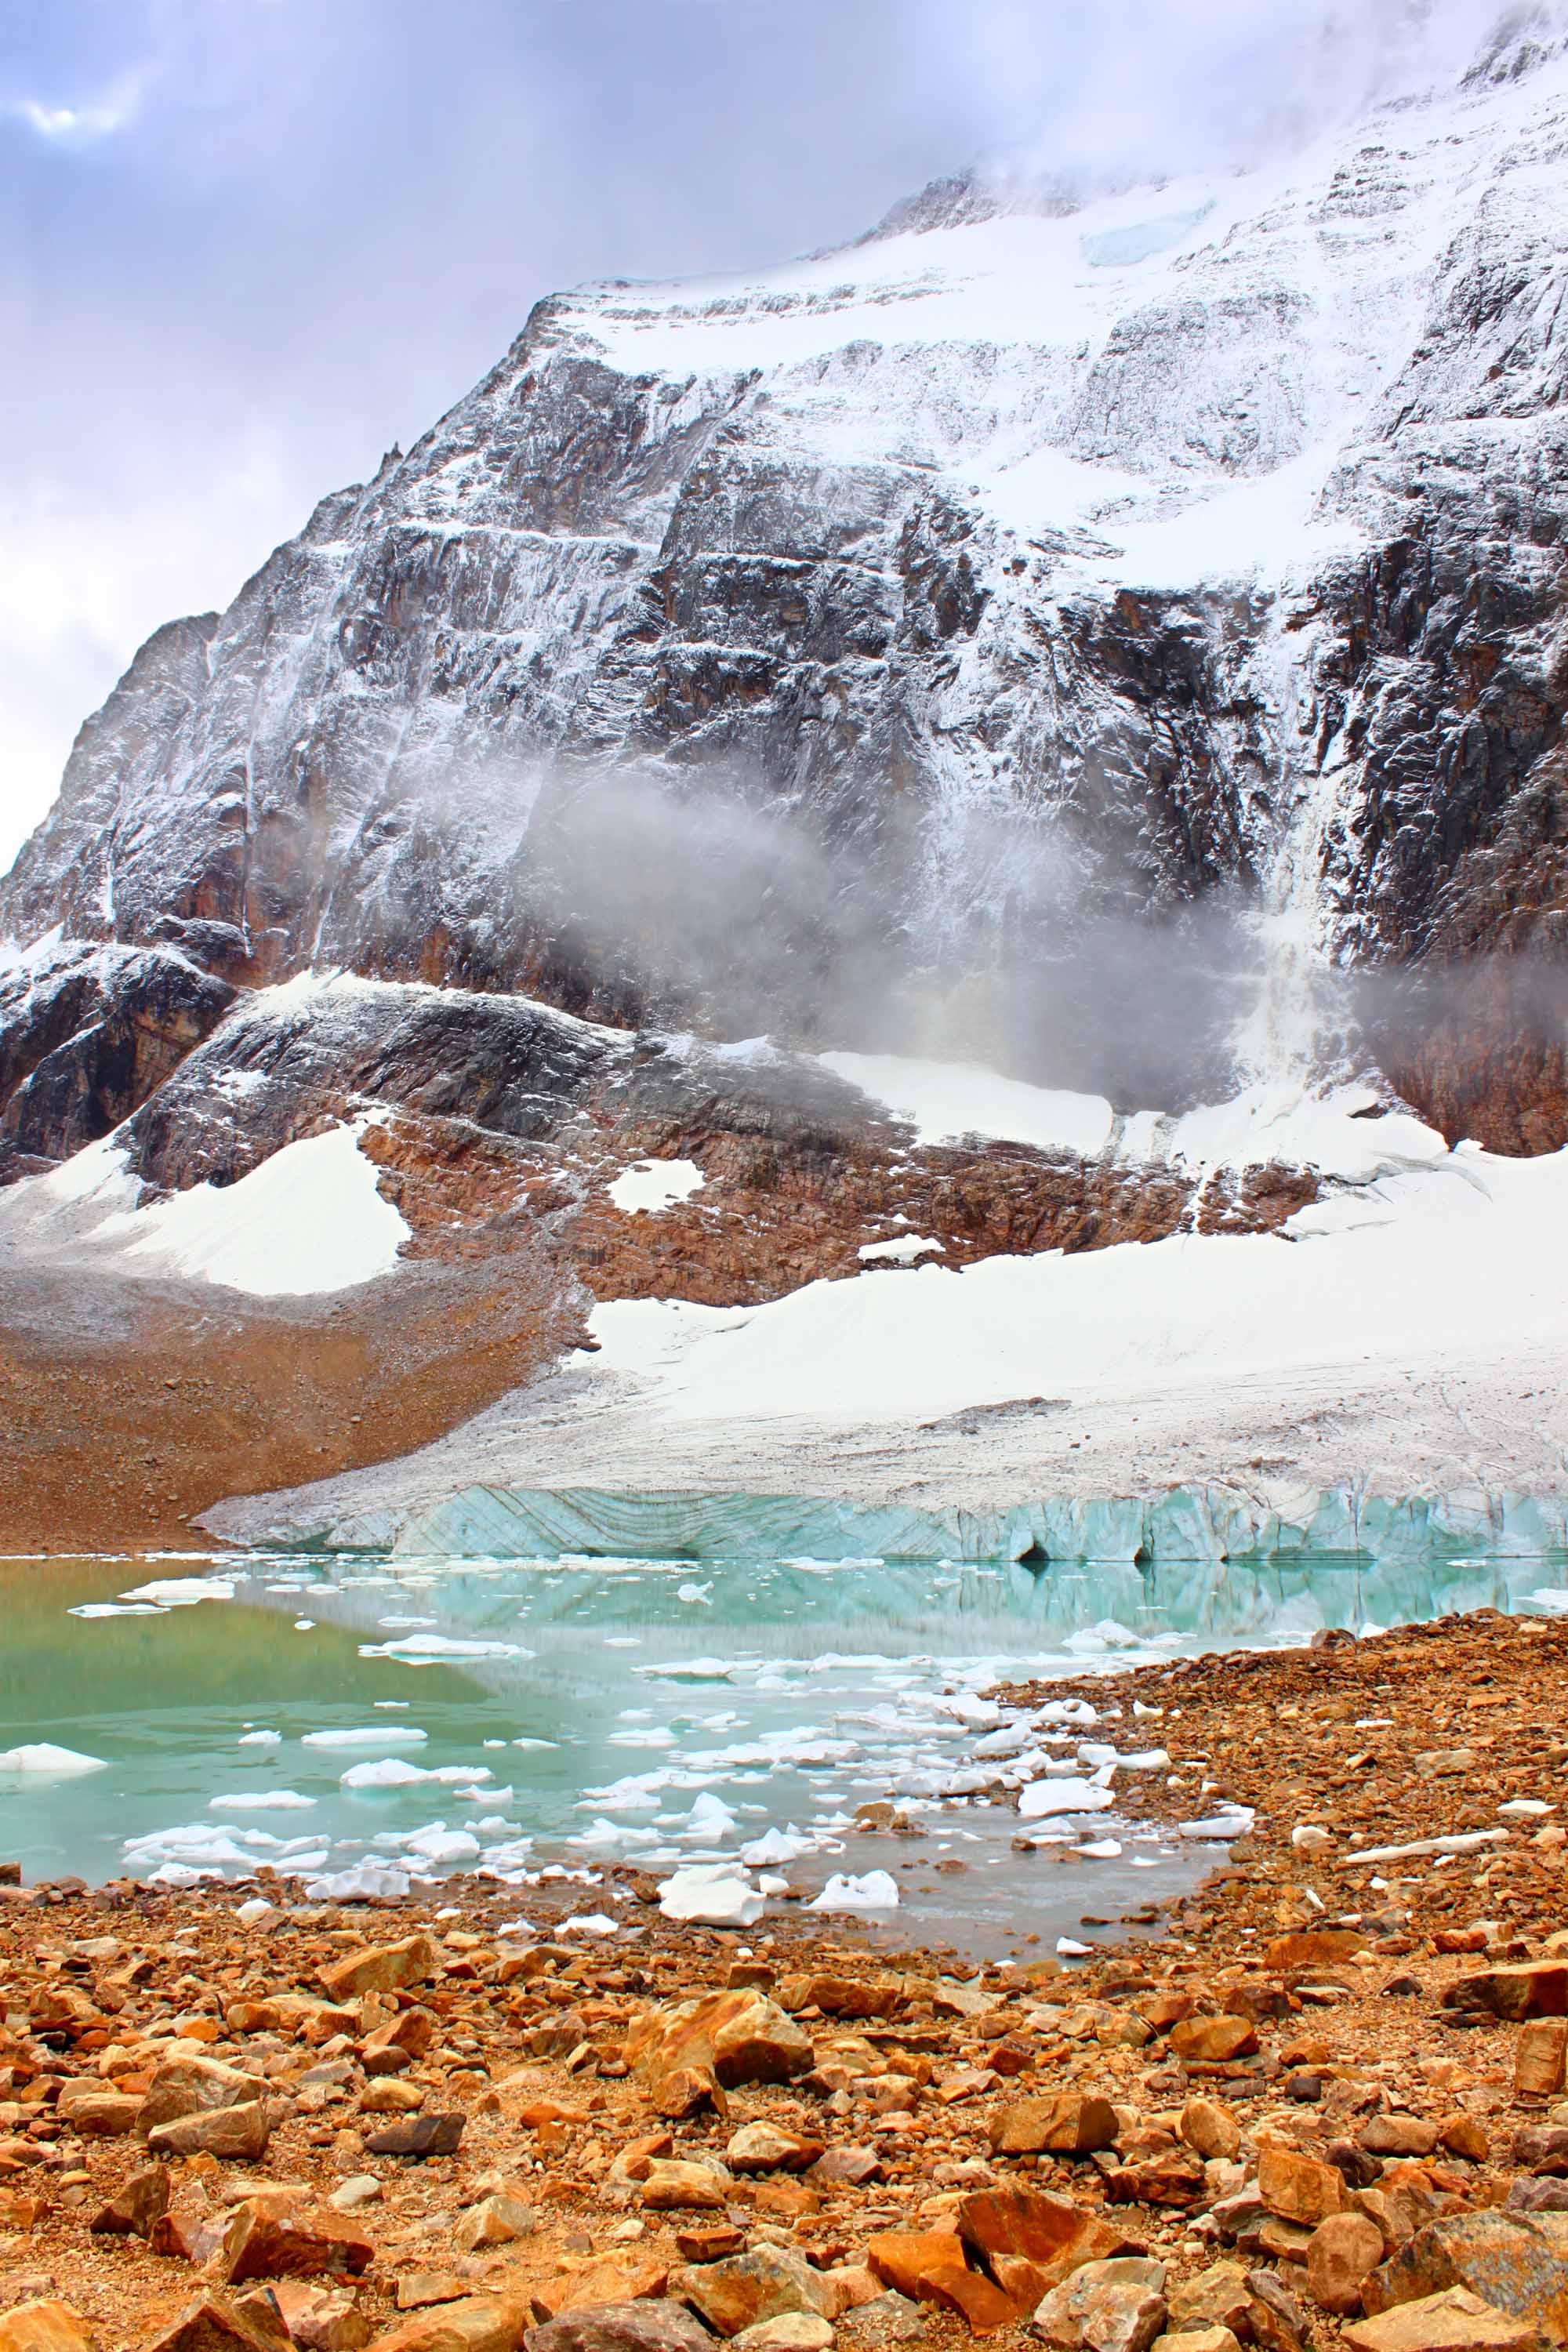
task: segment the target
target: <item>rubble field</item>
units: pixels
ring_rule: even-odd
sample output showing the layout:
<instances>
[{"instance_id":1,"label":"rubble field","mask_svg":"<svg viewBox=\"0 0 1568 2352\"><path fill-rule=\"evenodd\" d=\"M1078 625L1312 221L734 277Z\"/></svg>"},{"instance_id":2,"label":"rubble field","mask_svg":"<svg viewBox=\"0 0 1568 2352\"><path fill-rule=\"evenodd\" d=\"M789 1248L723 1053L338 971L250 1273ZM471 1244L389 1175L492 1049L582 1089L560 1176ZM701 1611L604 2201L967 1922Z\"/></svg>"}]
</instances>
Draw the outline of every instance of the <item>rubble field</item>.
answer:
<instances>
[{"instance_id":1,"label":"rubble field","mask_svg":"<svg viewBox=\"0 0 1568 2352\"><path fill-rule=\"evenodd\" d=\"M815 2352L993 2337L1081 2352L1288 2352L1345 2342L1357 2352L1522 2351L1568 2342L1568 1937L1563 1901L1568 1627L1485 1613L1310 1649L1173 1663L1093 1681L1096 1705L1146 1720L1170 1756L1117 1805L1173 1821L1230 1800L1258 1808L1253 1829L1157 1934L1086 1955L977 1968L951 1953L882 1954L806 1929L788 1908L744 1933L673 1925L628 1868L637 1934L597 1935L503 1885L457 1878L399 1904L310 1906L287 1878L194 1887L0 1885L0 2352ZM1035 1705L1068 1685L1005 1694Z\"/></svg>"}]
</instances>

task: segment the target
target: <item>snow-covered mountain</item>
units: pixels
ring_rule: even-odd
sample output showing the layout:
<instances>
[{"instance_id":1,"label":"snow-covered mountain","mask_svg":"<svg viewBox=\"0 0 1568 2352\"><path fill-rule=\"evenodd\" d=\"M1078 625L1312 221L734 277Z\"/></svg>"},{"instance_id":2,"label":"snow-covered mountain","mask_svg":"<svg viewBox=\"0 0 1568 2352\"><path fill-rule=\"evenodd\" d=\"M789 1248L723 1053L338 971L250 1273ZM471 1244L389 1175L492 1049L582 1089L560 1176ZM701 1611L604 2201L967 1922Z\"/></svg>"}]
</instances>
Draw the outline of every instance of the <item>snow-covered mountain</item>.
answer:
<instances>
[{"instance_id":1,"label":"snow-covered mountain","mask_svg":"<svg viewBox=\"0 0 1568 2352\"><path fill-rule=\"evenodd\" d=\"M413 449L322 504L220 614L174 622L152 638L77 741L57 805L0 888L0 923L33 958L0 987L0 1103L12 1141L46 1157L104 1132L224 1010L227 990L319 966L533 995L616 1022L680 1011L731 1036L757 1027L775 974L747 966L752 897L773 904L781 841L809 842L778 950L807 968L865 932L912 959L987 933L999 901L1044 949L1241 892L1295 1007L1303 959L1376 965L1560 949L1568 904L1563 370L1568 341L1568 53L1547 24L1500 36L1459 85L1402 101L1262 169L1143 187L1076 207L943 182L848 247L722 283L604 285L541 301L500 365ZM1505 1149L1561 1142L1568 1119L1562 1048L1510 1031L1519 992L1492 982L1480 1079L1452 1036L1393 1066L1397 1084L1459 1126L1481 1100ZM706 868L715 807L762 828ZM678 938L644 936L648 891L672 893ZM156 959L83 957L74 941L156 950ZM693 965L689 934L714 897L725 903Z\"/></svg>"}]
</instances>

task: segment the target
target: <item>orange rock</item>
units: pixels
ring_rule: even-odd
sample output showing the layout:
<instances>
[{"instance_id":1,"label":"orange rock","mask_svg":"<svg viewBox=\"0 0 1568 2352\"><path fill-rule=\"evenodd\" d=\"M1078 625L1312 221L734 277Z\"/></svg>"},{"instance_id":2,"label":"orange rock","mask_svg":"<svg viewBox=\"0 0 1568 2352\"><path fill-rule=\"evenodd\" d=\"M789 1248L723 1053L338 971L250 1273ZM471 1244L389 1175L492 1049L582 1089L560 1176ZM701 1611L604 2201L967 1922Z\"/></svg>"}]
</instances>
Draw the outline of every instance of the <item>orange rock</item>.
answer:
<instances>
[{"instance_id":1,"label":"orange rock","mask_svg":"<svg viewBox=\"0 0 1568 2352\"><path fill-rule=\"evenodd\" d=\"M429 1936L419 1934L388 1945L363 1948L321 1968L319 1978L330 1998L336 2001L374 1990L385 1991L426 1982L435 1972L438 1961L436 1948Z\"/></svg>"},{"instance_id":2,"label":"orange rock","mask_svg":"<svg viewBox=\"0 0 1568 2352\"><path fill-rule=\"evenodd\" d=\"M956 2226L963 2242L994 2266L1001 2256L1025 2259L1053 2284L1086 2261L1102 2259L1135 2247L1138 2242L1100 2215L1068 2200L1035 2189L1021 2188L982 2190L964 2198L954 2210Z\"/></svg>"},{"instance_id":3,"label":"orange rock","mask_svg":"<svg viewBox=\"0 0 1568 2352\"><path fill-rule=\"evenodd\" d=\"M1027 2098L1001 2107L990 2124L989 2134L993 2153L1006 2155L1048 2152L1061 2154L1090 2153L1111 2147L1119 2131L1115 2110L1105 2097L1079 2092L1065 2092L1047 2096Z\"/></svg>"},{"instance_id":4,"label":"orange rock","mask_svg":"<svg viewBox=\"0 0 1568 2352\"><path fill-rule=\"evenodd\" d=\"M265 2200L247 2200L237 2208L223 2237L219 2258L222 2276L230 2284L262 2278L361 2275L374 2259L374 2246L361 2226L349 2216L322 2210L268 2210Z\"/></svg>"},{"instance_id":5,"label":"orange rock","mask_svg":"<svg viewBox=\"0 0 1568 2352\"><path fill-rule=\"evenodd\" d=\"M1362 2306L1362 2287L1366 2277L1384 2259L1382 2233L1375 2223L1364 2214L1349 2211L1331 2215L1314 2230L1307 2249L1307 2286L1309 2294L1321 2310L1342 2316L1360 2313Z\"/></svg>"},{"instance_id":6,"label":"orange rock","mask_svg":"<svg viewBox=\"0 0 1568 2352\"><path fill-rule=\"evenodd\" d=\"M1263 1956L1266 1967L1278 1971L1311 1969L1342 1961L1368 1948L1368 1937L1356 1930L1346 1928L1316 1928L1291 1932L1272 1939Z\"/></svg>"},{"instance_id":7,"label":"orange rock","mask_svg":"<svg viewBox=\"0 0 1568 2352\"><path fill-rule=\"evenodd\" d=\"M1568 2013L1568 1958L1560 1958L1489 1970L1460 1979L1447 1988L1443 1996L1444 2006L1489 2012L1500 2018L1516 2021L1540 2017L1563 2017Z\"/></svg>"},{"instance_id":8,"label":"orange rock","mask_svg":"<svg viewBox=\"0 0 1568 2352\"><path fill-rule=\"evenodd\" d=\"M1214 2017L1194 2016L1173 2026L1169 2039L1171 2051L1184 2061L1209 2063L1226 2063L1257 2052L1258 2045L1256 2029L1250 2019L1240 2015L1227 2014Z\"/></svg>"},{"instance_id":9,"label":"orange rock","mask_svg":"<svg viewBox=\"0 0 1568 2352\"><path fill-rule=\"evenodd\" d=\"M958 2234L937 2231L899 2231L875 2234L868 2240L865 2251L868 2264L883 2284L912 2300L932 2300L931 2282L942 2270L966 2270L964 2245Z\"/></svg>"},{"instance_id":10,"label":"orange rock","mask_svg":"<svg viewBox=\"0 0 1568 2352\"><path fill-rule=\"evenodd\" d=\"M1335 2168L1292 2148L1268 2142L1258 2150L1258 2191L1267 2210L1279 2217L1311 2228L1346 2207L1348 2198L1343 2179Z\"/></svg>"},{"instance_id":11,"label":"orange rock","mask_svg":"<svg viewBox=\"0 0 1568 2352\"><path fill-rule=\"evenodd\" d=\"M20 2304L0 2316L0 2352L91 2352L92 2338L84 2320L72 2307L63 2302L45 2299Z\"/></svg>"},{"instance_id":12,"label":"orange rock","mask_svg":"<svg viewBox=\"0 0 1568 2352\"><path fill-rule=\"evenodd\" d=\"M953 2311L966 2320L973 2335L989 2334L1003 2326L1016 2326L1029 2316L1033 2305L1016 2301L1004 2288L978 2273L949 2265L922 2273L920 2283L922 2299Z\"/></svg>"},{"instance_id":13,"label":"orange rock","mask_svg":"<svg viewBox=\"0 0 1568 2352\"><path fill-rule=\"evenodd\" d=\"M1497 2309L1468 2290L1458 2286L1392 2308L1383 2315L1351 2325L1343 2330L1343 2341L1356 2352L1539 2352L1541 2339L1531 2323Z\"/></svg>"}]
</instances>

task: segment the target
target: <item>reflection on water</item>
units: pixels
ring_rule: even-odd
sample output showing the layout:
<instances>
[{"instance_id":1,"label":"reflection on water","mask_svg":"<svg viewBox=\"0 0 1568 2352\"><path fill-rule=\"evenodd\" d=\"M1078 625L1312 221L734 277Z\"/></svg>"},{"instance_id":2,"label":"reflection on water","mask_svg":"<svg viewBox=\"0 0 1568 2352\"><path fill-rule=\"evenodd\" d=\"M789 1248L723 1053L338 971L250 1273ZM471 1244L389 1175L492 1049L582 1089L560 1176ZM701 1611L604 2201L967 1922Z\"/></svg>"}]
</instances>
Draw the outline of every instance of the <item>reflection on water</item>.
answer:
<instances>
[{"instance_id":1,"label":"reflection on water","mask_svg":"<svg viewBox=\"0 0 1568 2352\"><path fill-rule=\"evenodd\" d=\"M283 1867L328 1874L366 1859L426 1871L485 1865L506 1875L525 1910L533 1873L555 1864L596 1876L606 1859L654 1869L733 1853L773 1827L799 1833L783 1874L815 1892L832 1872L890 1869L903 1894L882 1940L941 1939L991 1952L1079 1931L1084 1914L1113 1921L1193 1882L1203 1857L1100 1813L1081 1841L1121 1846L1108 1859L1013 1852L1016 1813L953 1790L995 1712L977 1696L997 1678L1083 1671L1195 1649L1300 1643L1323 1625L1356 1631L1479 1607L1549 1608L1560 1564L1498 1559L1384 1563L1325 1552L1284 1562L1049 1567L730 1561L226 1559L199 1569L204 1598L180 1606L170 1564L73 1559L0 1563L0 1751L44 1742L101 1760L103 1769L61 1776L0 1771L0 1847L32 1876ZM924 1834L909 1841L856 1832L856 1808L886 1797L910 1811ZM583 1884L583 1911L615 1909L613 1887Z\"/></svg>"}]
</instances>

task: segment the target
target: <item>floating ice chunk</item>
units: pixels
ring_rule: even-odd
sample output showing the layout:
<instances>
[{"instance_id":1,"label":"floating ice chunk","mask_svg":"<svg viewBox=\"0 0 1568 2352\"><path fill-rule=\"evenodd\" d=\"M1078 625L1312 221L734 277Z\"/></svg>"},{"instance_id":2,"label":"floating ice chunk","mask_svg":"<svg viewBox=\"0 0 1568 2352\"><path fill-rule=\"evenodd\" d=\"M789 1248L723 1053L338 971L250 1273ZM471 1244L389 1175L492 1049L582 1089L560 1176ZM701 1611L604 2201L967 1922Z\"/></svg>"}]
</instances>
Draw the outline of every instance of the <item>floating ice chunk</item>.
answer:
<instances>
[{"instance_id":1,"label":"floating ice chunk","mask_svg":"<svg viewBox=\"0 0 1568 2352\"><path fill-rule=\"evenodd\" d=\"M373 1746L387 1746L426 1742L428 1735L426 1731L412 1726L379 1726L324 1730L304 1735L301 1744L306 1747L328 1749L344 1749Z\"/></svg>"},{"instance_id":2,"label":"floating ice chunk","mask_svg":"<svg viewBox=\"0 0 1568 2352\"><path fill-rule=\"evenodd\" d=\"M512 1739L510 1745L516 1748L527 1750L553 1749L559 1746L559 1742L541 1738L521 1737Z\"/></svg>"},{"instance_id":3,"label":"floating ice chunk","mask_svg":"<svg viewBox=\"0 0 1568 2352\"><path fill-rule=\"evenodd\" d=\"M1058 1956L1074 1958L1089 1956L1095 1948L1063 1935L1057 1939L1055 1949Z\"/></svg>"},{"instance_id":4,"label":"floating ice chunk","mask_svg":"<svg viewBox=\"0 0 1568 2352\"><path fill-rule=\"evenodd\" d=\"M210 1810L238 1811L280 1811L311 1809L318 1801L290 1789L273 1791L243 1791L214 1797L208 1801Z\"/></svg>"},{"instance_id":5,"label":"floating ice chunk","mask_svg":"<svg viewBox=\"0 0 1568 2352\"><path fill-rule=\"evenodd\" d=\"M738 1826L737 1816L711 1791L703 1791L695 1798L687 1818L687 1825L682 1834L688 1837L701 1836L710 1839L721 1839L732 1833Z\"/></svg>"},{"instance_id":6,"label":"floating ice chunk","mask_svg":"<svg viewBox=\"0 0 1568 2352\"><path fill-rule=\"evenodd\" d=\"M1075 1846L1071 1850L1078 1857L1093 1860L1112 1860L1120 1857L1123 1850L1120 1842L1114 1839L1106 1839Z\"/></svg>"},{"instance_id":7,"label":"floating ice chunk","mask_svg":"<svg viewBox=\"0 0 1568 2352\"><path fill-rule=\"evenodd\" d=\"M495 1805L507 1805L513 1801L515 1792L512 1786L496 1787L474 1784L458 1789L458 1794L465 1801Z\"/></svg>"},{"instance_id":8,"label":"floating ice chunk","mask_svg":"<svg viewBox=\"0 0 1568 2352\"><path fill-rule=\"evenodd\" d=\"M701 1584L690 1581L682 1583L678 1589L677 1597L682 1603L711 1605L713 1580Z\"/></svg>"},{"instance_id":9,"label":"floating ice chunk","mask_svg":"<svg viewBox=\"0 0 1568 2352\"><path fill-rule=\"evenodd\" d=\"M820 1895L805 1907L813 1911L847 1914L876 1913L899 1906L900 1891L891 1874L884 1870L874 1870L862 1875L834 1874Z\"/></svg>"},{"instance_id":10,"label":"floating ice chunk","mask_svg":"<svg viewBox=\"0 0 1568 2352\"><path fill-rule=\"evenodd\" d=\"M107 1769L107 1760L49 1743L30 1743L0 1752L0 1770L43 1778L57 1779Z\"/></svg>"},{"instance_id":11,"label":"floating ice chunk","mask_svg":"<svg viewBox=\"0 0 1568 2352\"><path fill-rule=\"evenodd\" d=\"M147 1602L100 1602L80 1604L68 1610L67 1613L76 1618L87 1620L112 1618L132 1615L153 1614L161 1613L155 1603Z\"/></svg>"},{"instance_id":12,"label":"floating ice chunk","mask_svg":"<svg viewBox=\"0 0 1568 2352\"><path fill-rule=\"evenodd\" d=\"M294 1621L293 1630L302 1632L315 1629L315 1621L301 1617Z\"/></svg>"},{"instance_id":13,"label":"floating ice chunk","mask_svg":"<svg viewBox=\"0 0 1568 2352\"><path fill-rule=\"evenodd\" d=\"M583 1915L574 1915L561 1921L559 1932L565 1933L574 1932L597 1937L613 1935L618 1932L620 1924L615 1918L601 1913Z\"/></svg>"},{"instance_id":14,"label":"floating ice chunk","mask_svg":"<svg viewBox=\"0 0 1568 2352\"><path fill-rule=\"evenodd\" d=\"M364 1761L350 1768L341 1775L340 1785L349 1788L385 1788L405 1786L424 1781L427 1776L423 1770L401 1759L382 1759Z\"/></svg>"},{"instance_id":15,"label":"floating ice chunk","mask_svg":"<svg viewBox=\"0 0 1568 2352\"><path fill-rule=\"evenodd\" d=\"M1076 1777L1044 1778L1029 1784L1021 1792L1018 1809L1023 1819L1035 1819L1052 1815L1088 1812L1107 1809L1115 1801L1110 1790L1083 1778Z\"/></svg>"},{"instance_id":16,"label":"floating ice chunk","mask_svg":"<svg viewBox=\"0 0 1568 2352\"><path fill-rule=\"evenodd\" d=\"M120 1597L124 1601L148 1601L165 1608L191 1605L205 1600L232 1601L235 1596L235 1585L232 1580L191 1578L156 1580L121 1593Z\"/></svg>"},{"instance_id":17,"label":"floating ice chunk","mask_svg":"<svg viewBox=\"0 0 1568 2352\"><path fill-rule=\"evenodd\" d=\"M250 1927L269 1921L279 1916L275 1906L264 1898L258 1896L250 1898L237 1906L236 1916L240 1925Z\"/></svg>"},{"instance_id":18,"label":"floating ice chunk","mask_svg":"<svg viewBox=\"0 0 1568 2352\"><path fill-rule=\"evenodd\" d=\"M309 1881L304 1891L310 1900L345 1901L385 1899L399 1899L409 1893L410 1880L407 1873L391 1865L363 1862L342 1871Z\"/></svg>"},{"instance_id":19,"label":"floating ice chunk","mask_svg":"<svg viewBox=\"0 0 1568 2352\"><path fill-rule=\"evenodd\" d=\"M227 1864L251 1867L254 1854L247 1849L251 1840L241 1843L222 1824L202 1822L175 1826L162 1832L148 1832L123 1842L121 1854L133 1867L160 1865L164 1863L194 1864L207 1868Z\"/></svg>"},{"instance_id":20,"label":"floating ice chunk","mask_svg":"<svg viewBox=\"0 0 1568 2352\"><path fill-rule=\"evenodd\" d=\"M1045 1702L1037 1712L1037 1722L1067 1723L1088 1725L1096 1723L1100 1719L1098 1711L1092 1704L1082 1698L1058 1698Z\"/></svg>"},{"instance_id":21,"label":"floating ice chunk","mask_svg":"<svg viewBox=\"0 0 1568 2352\"><path fill-rule=\"evenodd\" d=\"M282 1735L273 1729L258 1729L242 1734L237 1745L272 1748L281 1744Z\"/></svg>"},{"instance_id":22,"label":"floating ice chunk","mask_svg":"<svg viewBox=\"0 0 1568 2352\"><path fill-rule=\"evenodd\" d=\"M635 1666L632 1672L659 1678L681 1681L722 1682L731 1680L736 1662L715 1658L669 1660L655 1664Z\"/></svg>"},{"instance_id":23,"label":"floating ice chunk","mask_svg":"<svg viewBox=\"0 0 1568 2352\"><path fill-rule=\"evenodd\" d=\"M740 1853L741 1861L750 1867L789 1863L814 1850L816 1841L803 1832L792 1822L785 1831L773 1826L761 1837L742 1846Z\"/></svg>"},{"instance_id":24,"label":"floating ice chunk","mask_svg":"<svg viewBox=\"0 0 1568 2352\"><path fill-rule=\"evenodd\" d=\"M1536 1589L1524 1597L1531 1602L1539 1607L1561 1613L1568 1612L1568 1587L1553 1587L1548 1586Z\"/></svg>"},{"instance_id":25,"label":"floating ice chunk","mask_svg":"<svg viewBox=\"0 0 1568 2352\"><path fill-rule=\"evenodd\" d=\"M733 1863L689 1864L677 1870L659 1888L659 1908L666 1918L694 1923L749 1927L763 1912L763 1897L753 1889L748 1877Z\"/></svg>"},{"instance_id":26,"label":"floating ice chunk","mask_svg":"<svg viewBox=\"0 0 1568 2352\"><path fill-rule=\"evenodd\" d=\"M205 1881L221 1878L222 1871L216 1868L201 1868L171 1863L164 1864L151 1875L148 1882L151 1885L182 1889L190 1887Z\"/></svg>"},{"instance_id":27,"label":"floating ice chunk","mask_svg":"<svg viewBox=\"0 0 1568 2352\"><path fill-rule=\"evenodd\" d=\"M759 1877L757 1884L761 1893L771 1899L783 1896L789 1892L789 1881L763 1872Z\"/></svg>"},{"instance_id":28,"label":"floating ice chunk","mask_svg":"<svg viewBox=\"0 0 1568 2352\"><path fill-rule=\"evenodd\" d=\"M443 1824L434 1824L428 1828L410 1834L403 1840L404 1850L433 1864L451 1864L477 1859L481 1852L479 1840L468 1831L447 1831Z\"/></svg>"},{"instance_id":29,"label":"floating ice chunk","mask_svg":"<svg viewBox=\"0 0 1568 2352\"><path fill-rule=\"evenodd\" d=\"M358 1654L367 1659L384 1658L413 1665L434 1664L445 1659L470 1661L533 1657L538 1654L519 1644L489 1640L466 1640L437 1634L413 1634L382 1644L361 1644Z\"/></svg>"}]
</instances>

